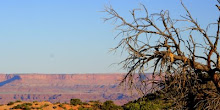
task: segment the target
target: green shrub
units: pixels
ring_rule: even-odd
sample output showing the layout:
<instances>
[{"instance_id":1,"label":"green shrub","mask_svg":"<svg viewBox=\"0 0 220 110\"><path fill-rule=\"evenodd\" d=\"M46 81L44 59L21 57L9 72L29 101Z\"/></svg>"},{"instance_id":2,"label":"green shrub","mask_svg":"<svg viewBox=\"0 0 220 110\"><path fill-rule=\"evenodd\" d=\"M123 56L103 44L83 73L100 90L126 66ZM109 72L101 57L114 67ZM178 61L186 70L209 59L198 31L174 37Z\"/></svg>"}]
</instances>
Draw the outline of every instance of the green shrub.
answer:
<instances>
[{"instance_id":1,"label":"green shrub","mask_svg":"<svg viewBox=\"0 0 220 110\"><path fill-rule=\"evenodd\" d=\"M33 103L37 103L39 101L33 101Z\"/></svg>"},{"instance_id":2,"label":"green shrub","mask_svg":"<svg viewBox=\"0 0 220 110\"><path fill-rule=\"evenodd\" d=\"M21 104L19 104L15 106L11 109L21 109L22 108Z\"/></svg>"},{"instance_id":3,"label":"green shrub","mask_svg":"<svg viewBox=\"0 0 220 110\"><path fill-rule=\"evenodd\" d=\"M58 106L53 106L53 109L56 109L57 107Z\"/></svg>"},{"instance_id":4,"label":"green shrub","mask_svg":"<svg viewBox=\"0 0 220 110\"><path fill-rule=\"evenodd\" d=\"M18 109L27 110L31 110L31 107L29 107L33 105L30 103L22 103L24 104L19 104L13 107L12 109Z\"/></svg>"},{"instance_id":5,"label":"green shrub","mask_svg":"<svg viewBox=\"0 0 220 110\"><path fill-rule=\"evenodd\" d=\"M64 104L62 104L58 105L58 106L64 109L66 109L66 107L64 107Z\"/></svg>"},{"instance_id":6,"label":"green shrub","mask_svg":"<svg viewBox=\"0 0 220 110\"><path fill-rule=\"evenodd\" d=\"M16 102L17 103L22 101L20 100L18 100L14 102Z\"/></svg>"},{"instance_id":7,"label":"green shrub","mask_svg":"<svg viewBox=\"0 0 220 110\"><path fill-rule=\"evenodd\" d=\"M102 103L98 100L96 101L88 101L92 103L92 107L94 110L101 109L102 105Z\"/></svg>"},{"instance_id":8,"label":"green shrub","mask_svg":"<svg viewBox=\"0 0 220 110\"><path fill-rule=\"evenodd\" d=\"M123 108L114 104L114 102L110 100L108 100L104 102L101 108L103 109L101 110L122 110Z\"/></svg>"},{"instance_id":9,"label":"green shrub","mask_svg":"<svg viewBox=\"0 0 220 110\"><path fill-rule=\"evenodd\" d=\"M90 101L88 102L97 103L102 103L98 100L96 101Z\"/></svg>"},{"instance_id":10,"label":"green shrub","mask_svg":"<svg viewBox=\"0 0 220 110\"><path fill-rule=\"evenodd\" d=\"M49 106L49 104L45 103L47 104L42 105L45 107Z\"/></svg>"},{"instance_id":11,"label":"green shrub","mask_svg":"<svg viewBox=\"0 0 220 110\"><path fill-rule=\"evenodd\" d=\"M59 104L58 106L62 108L64 107L63 104Z\"/></svg>"},{"instance_id":12,"label":"green shrub","mask_svg":"<svg viewBox=\"0 0 220 110\"><path fill-rule=\"evenodd\" d=\"M55 102L57 103L53 103L56 104L60 104L60 102Z\"/></svg>"},{"instance_id":13,"label":"green shrub","mask_svg":"<svg viewBox=\"0 0 220 110\"><path fill-rule=\"evenodd\" d=\"M23 104L28 106L32 106L32 103L23 103Z\"/></svg>"},{"instance_id":14,"label":"green shrub","mask_svg":"<svg viewBox=\"0 0 220 110\"><path fill-rule=\"evenodd\" d=\"M14 103L15 102L10 102L6 105L13 105Z\"/></svg>"},{"instance_id":15,"label":"green shrub","mask_svg":"<svg viewBox=\"0 0 220 110\"><path fill-rule=\"evenodd\" d=\"M84 105L90 105L86 102L81 103Z\"/></svg>"},{"instance_id":16,"label":"green shrub","mask_svg":"<svg viewBox=\"0 0 220 110\"><path fill-rule=\"evenodd\" d=\"M40 106L39 109L41 109L50 105L46 103L46 104Z\"/></svg>"},{"instance_id":17,"label":"green shrub","mask_svg":"<svg viewBox=\"0 0 220 110\"><path fill-rule=\"evenodd\" d=\"M126 103L128 104L123 105L124 110L158 110L165 109L169 109L169 108L171 105L171 103L168 103L161 99L162 98L157 98L151 99L148 97L146 98L141 98L132 102Z\"/></svg>"},{"instance_id":18,"label":"green shrub","mask_svg":"<svg viewBox=\"0 0 220 110\"><path fill-rule=\"evenodd\" d=\"M83 102L79 99L71 99L70 102L70 104L76 106L77 105L81 105L82 103Z\"/></svg>"},{"instance_id":19,"label":"green shrub","mask_svg":"<svg viewBox=\"0 0 220 110\"><path fill-rule=\"evenodd\" d=\"M98 110L93 108L88 108L81 106L77 109L80 110Z\"/></svg>"},{"instance_id":20,"label":"green shrub","mask_svg":"<svg viewBox=\"0 0 220 110\"><path fill-rule=\"evenodd\" d=\"M42 107L36 107L37 110L42 109Z\"/></svg>"}]
</instances>

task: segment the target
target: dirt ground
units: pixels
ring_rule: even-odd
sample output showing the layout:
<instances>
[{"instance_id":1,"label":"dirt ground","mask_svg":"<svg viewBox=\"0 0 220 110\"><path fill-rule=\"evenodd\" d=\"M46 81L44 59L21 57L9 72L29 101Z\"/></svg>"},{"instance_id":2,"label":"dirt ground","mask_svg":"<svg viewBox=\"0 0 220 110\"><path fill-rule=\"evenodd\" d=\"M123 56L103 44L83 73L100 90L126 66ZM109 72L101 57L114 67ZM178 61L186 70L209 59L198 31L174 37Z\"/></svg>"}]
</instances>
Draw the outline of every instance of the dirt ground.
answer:
<instances>
[{"instance_id":1,"label":"dirt ground","mask_svg":"<svg viewBox=\"0 0 220 110\"><path fill-rule=\"evenodd\" d=\"M90 105L79 105L75 106L65 103L54 103L43 101L45 102L36 102L38 101L30 102L23 102L17 101L19 102L14 102L3 105L0 105L0 110L11 110L13 107L13 110L24 110L24 109L25 107L29 109L25 109L26 110L79 110L77 109L81 106L82 107L90 108L92 106ZM20 106L18 107L16 109L16 106Z\"/></svg>"}]
</instances>

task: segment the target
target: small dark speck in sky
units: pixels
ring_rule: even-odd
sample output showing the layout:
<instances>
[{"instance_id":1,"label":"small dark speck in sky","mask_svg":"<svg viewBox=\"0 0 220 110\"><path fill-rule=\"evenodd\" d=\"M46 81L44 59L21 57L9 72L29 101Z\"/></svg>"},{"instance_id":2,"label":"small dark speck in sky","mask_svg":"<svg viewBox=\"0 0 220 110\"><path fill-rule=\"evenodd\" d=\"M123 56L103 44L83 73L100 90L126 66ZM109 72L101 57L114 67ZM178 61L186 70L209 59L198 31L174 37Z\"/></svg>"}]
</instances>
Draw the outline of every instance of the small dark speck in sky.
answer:
<instances>
[{"instance_id":1,"label":"small dark speck in sky","mask_svg":"<svg viewBox=\"0 0 220 110\"><path fill-rule=\"evenodd\" d=\"M49 56L50 58L54 58L54 54L50 54Z\"/></svg>"}]
</instances>

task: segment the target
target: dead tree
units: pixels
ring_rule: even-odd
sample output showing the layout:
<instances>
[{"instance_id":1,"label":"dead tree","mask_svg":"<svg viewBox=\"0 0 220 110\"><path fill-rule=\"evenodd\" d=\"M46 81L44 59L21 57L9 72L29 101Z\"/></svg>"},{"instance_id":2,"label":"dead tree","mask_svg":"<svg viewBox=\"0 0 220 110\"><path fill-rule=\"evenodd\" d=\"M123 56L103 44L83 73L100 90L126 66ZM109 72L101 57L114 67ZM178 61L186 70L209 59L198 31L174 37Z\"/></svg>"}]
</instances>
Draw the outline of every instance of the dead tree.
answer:
<instances>
[{"instance_id":1,"label":"dead tree","mask_svg":"<svg viewBox=\"0 0 220 110\"><path fill-rule=\"evenodd\" d=\"M111 7L106 7L105 12L109 13L109 17L104 19L106 21L113 20L115 24L117 24L116 28L119 32L116 37L121 37L121 40L114 50L118 50L120 48L128 53L128 57L121 62L124 68L128 69L128 73L127 73L121 83L127 83L131 85L135 85L134 80L137 73L141 76L144 73L150 68L153 68L153 79L148 81L152 84L157 82L154 76L157 75L164 76L160 80L165 81L163 87L170 86L167 79L175 79L176 74L182 76L186 77L182 74L194 73L196 80L199 79L201 83L206 83L210 81L214 84L218 95L220 91L220 75L219 77L220 70L219 39L220 21L220 17L216 19L216 23L212 23L207 26L204 30L197 21L193 17L190 12L181 1L181 3L186 12L186 16L181 16L181 19L176 20L170 18L169 11L162 11L159 13L149 14L145 6L143 4L141 9L135 9L130 12L132 17L132 21L127 20L121 16ZM209 26L215 27L216 31L217 32L209 34ZM178 80L172 83L180 83L180 81L187 81L187 77L185 80ZM187 25L187 27L182 27L177 23L181 23ZM142 11L141 17L138 11ZM141 81L145 83L142 85L146 85L146 81ZM199 42L194 39L200 39Z\"/></svg>"}]
</instances>

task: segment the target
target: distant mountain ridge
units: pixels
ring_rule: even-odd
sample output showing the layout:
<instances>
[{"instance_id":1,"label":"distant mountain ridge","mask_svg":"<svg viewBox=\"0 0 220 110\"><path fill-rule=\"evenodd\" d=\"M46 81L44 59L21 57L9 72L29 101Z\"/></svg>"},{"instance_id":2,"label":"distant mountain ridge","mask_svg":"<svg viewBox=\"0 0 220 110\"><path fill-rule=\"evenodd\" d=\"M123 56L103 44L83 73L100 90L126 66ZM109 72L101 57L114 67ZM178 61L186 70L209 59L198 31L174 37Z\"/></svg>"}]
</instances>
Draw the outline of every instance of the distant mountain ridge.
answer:
<instances>
[{"instance_id":1,"label":"distant mountain ridge","mask_svg":"<svg viewBox=\"0 0 220 110\"><path fill-rule=\"evenodd\" d=\"M118 85L122 78L123 78L124 74L117 73L119 74L0 74L0 103L7 103L10 101L20 100L27 101L39 101L62 102L68 102L72 98L78 98L84 101L97 100L104 101L109 100L113 100L115 103L120 105L126 103L131 100L138 98L138 94L133 94L133 96L127 91L122 89Z\"/></svg>"}]
</instances>

